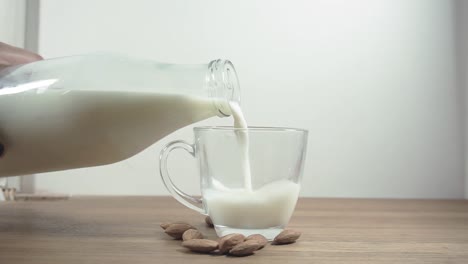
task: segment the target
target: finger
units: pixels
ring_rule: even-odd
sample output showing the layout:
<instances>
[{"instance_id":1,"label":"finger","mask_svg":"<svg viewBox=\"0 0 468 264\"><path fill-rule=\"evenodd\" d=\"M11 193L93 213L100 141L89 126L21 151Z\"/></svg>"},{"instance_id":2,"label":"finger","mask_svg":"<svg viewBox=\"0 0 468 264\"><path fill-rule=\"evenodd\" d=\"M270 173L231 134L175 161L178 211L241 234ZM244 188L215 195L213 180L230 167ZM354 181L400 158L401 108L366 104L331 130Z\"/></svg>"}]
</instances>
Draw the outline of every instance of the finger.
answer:
<instances>
[{"instance_id":1,"label":"finger","mask_svg":"<svg viewBox=\"0 0 468 264\"><path fill-rule=\"evenodd\" d=\"M27 50L19 48L3 43L0 42L0 67L5 66L3 67L8 66L33 62L38 60L42 60L43 58L39 55Z\"/></svg>"}]
</instances>

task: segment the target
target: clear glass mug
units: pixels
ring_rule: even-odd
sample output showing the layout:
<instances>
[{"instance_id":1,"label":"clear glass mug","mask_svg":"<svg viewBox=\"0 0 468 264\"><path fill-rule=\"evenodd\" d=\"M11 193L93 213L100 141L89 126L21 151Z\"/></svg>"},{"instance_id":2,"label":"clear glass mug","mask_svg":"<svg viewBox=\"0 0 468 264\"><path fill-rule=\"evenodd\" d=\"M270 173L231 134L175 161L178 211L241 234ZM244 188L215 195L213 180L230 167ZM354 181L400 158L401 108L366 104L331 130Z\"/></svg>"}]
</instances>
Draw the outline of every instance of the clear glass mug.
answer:
<instances>
[{"instance_id":1,"label":"clear glass mug","mask_svg":"<svg viewBox=\"0 0 468 264\"><path fill-rule=\"evenodd\" d=\"M271 240L286 226L294 210L298 198L306 153L308 132L304 129L264 127L250 127L246 129L227 127L195 127L194 132L194 145L181 141L172 141L161 151L160 160L160 173L165 186L174 198L184 205L202 214L209 215L213 222L218 236L222 236L232 233L241 233L245 235L260 234ZM187 194L175 186L169 175L167 161L170 152L176 149L183 149L196 158L199 165L202 199ZM246 146L239 143L241 133L247 133L249 138L248 155L245 154ZM250 183L245 182L249 177L245 177L246 155L250 162Z\"/></svg>"}]
</instances>

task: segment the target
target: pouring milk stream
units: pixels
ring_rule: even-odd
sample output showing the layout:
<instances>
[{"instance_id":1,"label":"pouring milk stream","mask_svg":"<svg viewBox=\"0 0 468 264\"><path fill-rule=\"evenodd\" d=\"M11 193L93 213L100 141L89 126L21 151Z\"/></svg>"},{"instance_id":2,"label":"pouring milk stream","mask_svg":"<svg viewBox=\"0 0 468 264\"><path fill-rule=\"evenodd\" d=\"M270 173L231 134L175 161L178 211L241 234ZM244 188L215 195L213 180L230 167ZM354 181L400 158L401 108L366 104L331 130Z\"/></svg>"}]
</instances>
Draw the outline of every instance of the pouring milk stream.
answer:
<instances>
[{"instance_id":1,"label":"pouring milk stream","mask_svg":"<svg viewBox=\"0 0 468 264\"><path fill-rule=\"evenodd\" d=\"M287 180L280 180L264 185L259 188L254 190L252 184L252 178L250 165L249 146L249 136L247 123L239 104L235 102L231 102L230 104L234 121L234 127L239 129L236 133L237 140L241 153L241 163L243 176L244 188L234 189L228 188L217 182L212 189L206 190L204 196L210 216L215 222L224 226L238 226L241 222L243 227L253 229L286 225L294 209L300 188L298 184ZM244 216L249 216L247 221Z\"/></svg>"}]
</instances>

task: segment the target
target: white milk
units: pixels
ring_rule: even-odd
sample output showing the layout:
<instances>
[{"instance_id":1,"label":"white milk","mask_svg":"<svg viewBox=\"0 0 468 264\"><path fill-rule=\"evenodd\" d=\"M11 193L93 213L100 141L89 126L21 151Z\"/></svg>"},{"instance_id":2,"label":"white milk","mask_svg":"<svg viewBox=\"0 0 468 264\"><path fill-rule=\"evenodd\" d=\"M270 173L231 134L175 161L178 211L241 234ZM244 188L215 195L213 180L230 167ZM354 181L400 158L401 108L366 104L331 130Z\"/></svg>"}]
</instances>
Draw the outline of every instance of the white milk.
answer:
<instances>
[{"instance_id":1,"label":"white milk","mask_svg":"<svg viewBox=\"0 0 468 264\"><path fill-rule=\"evenodd\" d=\"M5 146L5 154L0 160L0 177L109 164L126 159L140 152L171 132L190 124L216 115L216 110L212 100L203 98L152 93L69 90L64 91L50 90L40 93L35 90L20 93L0 95L0 140Z\"/></svg>"},{"instance_id":2,"label":"white milk","mask_svg":"<svg viewBox=\"0 0 468 264\"><path fill-rule=\"evenodd\" d=\"M293 182L286 180L281 180L265 185L261 188L253 191L242 189L221 190L209 189L205 190L203 195L209 215L217 225L226 226L233 228L252 229L259 229L275 227L284 227L288 222L292 214L295 207L299 191L299 185Z\"/></svg>"},{"instance_id":3,"label":"white milk","mask_svg":"<svg viewBox=\"0 0 468 264\"><path fill-rule=\"evenodd\" d=\"M221 183L213 179L213 183L212 188L204 190L203 195L207 210L214 223L218 226L223 226L231 228L246 229L267 229L275 227L281 228L287 224L295 207L299 191L299 185L288 180L283 180L277 181L267 184L256 190L252 190L252 179L250 167L249 146L249 136L247 131L237 131L236 135L238 144L241 149L241 162L243 175L238 175L244 182L244 189L231 189L226 187ZM235 103L230 103L231 109L234 120L234 127L246 129L248 127L239 104Z\"/></svg>"},{"instance_id":4,"label":"white milk","mask_svg":"<svg viewBox=\"0 0 468 264\"><path fill-rule=\"evenodd\" d=\"M244 189L252 191L252 185L250 165L249 148L249 136L247 131L237 131L237 139L239 146L241 149L241 160L244 184ZM234 127L237 128L247 129L248 127L242 111L240 105L236 102L231 102L230 105L234 122Z\"/></svg>"}]
</instances>

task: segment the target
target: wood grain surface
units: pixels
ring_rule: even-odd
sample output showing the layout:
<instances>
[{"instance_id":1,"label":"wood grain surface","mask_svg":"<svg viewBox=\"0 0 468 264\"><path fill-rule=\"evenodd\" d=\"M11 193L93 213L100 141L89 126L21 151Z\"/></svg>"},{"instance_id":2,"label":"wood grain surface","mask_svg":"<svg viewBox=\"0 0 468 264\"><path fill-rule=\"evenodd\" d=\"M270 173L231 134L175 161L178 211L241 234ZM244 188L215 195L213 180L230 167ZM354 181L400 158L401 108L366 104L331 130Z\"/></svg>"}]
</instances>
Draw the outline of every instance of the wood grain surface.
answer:
<instances>
[{"instance_id":1,"label":"wood grain surface","mask_svg":"<svg viewBox=\"0 0 468 264\"><path fill-rule=\"evenodd\" d=\"M240 258L204 255L190 252L180 246L180 241L176 241L164 234L159 224L166 221L186 221L193 225L210 238L215 238L214 230L205 226L204 217L184 207L170 197L84 197L61 201L0 202L0 264L25 263L49 264L66 263L110 263L114 264L173 263L266 263L271 264L302 263L448 263L468 263L468 200L405 200L351 199L300 199L289 227L302 231L303 235L296 244L281 246L270 245L252 256Z\"/></svg>"}]
</instances>

